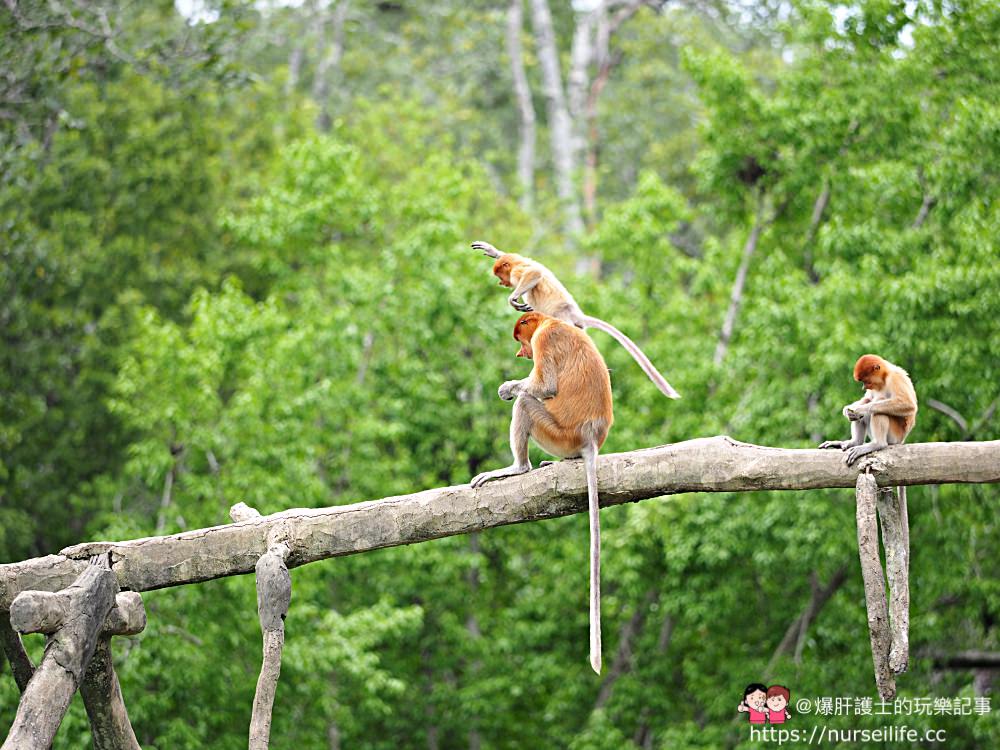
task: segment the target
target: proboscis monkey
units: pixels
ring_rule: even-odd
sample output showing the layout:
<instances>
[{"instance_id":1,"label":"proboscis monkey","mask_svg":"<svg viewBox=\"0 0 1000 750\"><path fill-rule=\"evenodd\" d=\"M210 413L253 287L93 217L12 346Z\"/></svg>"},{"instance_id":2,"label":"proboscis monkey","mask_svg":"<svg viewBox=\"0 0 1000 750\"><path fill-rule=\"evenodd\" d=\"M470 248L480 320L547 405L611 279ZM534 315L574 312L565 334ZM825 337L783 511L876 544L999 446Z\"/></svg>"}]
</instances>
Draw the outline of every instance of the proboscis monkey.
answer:
<instances>
[{"instance_id":1,"label":"proboscis monkey","mask_svg":"<svg viewBox=\"0 0 1000 750\"><path fill-rule=\"evenodd\" d=\"M852 422L852 439L840 441L836 440L822 442L819 448L839 448L848 452L844 461L851 466L858 458L891 445L903 443L915 424L917 408L916 394L911 380L906 371L876 355L866 354L859 358L854 368L854 379L862 383L865 391L863 398L844 407L841 413ZM866 434L871 434L872 442L865 443Z\"/></svg>"},{"instance_id":2,"label":"proboscis monkey","mask_svg":"<svg viewBox=\"0 0 1000 750\"><path fill-rule=\"evenodd\" d=\"M860 357L854 366L854 379L862 383L865 391L863 398L844 407L842 414L852 422L852 436L850 440L823 442L819 448L839 448L846 451L845 461L849 466L863 456L896 444L902 444L915 425L917 409L917 400L913 384L906 371L876 355L867 354ZM908 658L908 613L897 624L894 613L889 664L894 673L905 671ZM906 487L901 485L898 489L899 497L900 529L905 552L903 563L904 571L909 569L909 529ZM906 602L899 604L905 613L908 609L908 586L904 582L901 595ZM866 433L871 435L873 441L865 443ZM892 593L894 600L898 592L894 589Z\"/></svg>"},{"instance_id":3,"label":"proboscis monkey","mask_svg":"<svg viewBox=\"0 0 1000 750\"><path fill-rule=\"evenodd\" d=\"M478 487L490 480L526 473L532 468L528 452L529 436L548 453L561 458L583 458L587 481L590 531L590 663L595 672L601 672L600 593L600 532L596 461L613 421L612 393L608 369L601 355L587 334L577 327L537 312L530 312L517 319L513 334L521 346L516 356L533 359L533 369L526 379L503 382L498 391L501 400L515 400L510 430L510 445L515 463L506 468L482 473L473 478L472 487Z\"/></svg>"},{"instance_id":4,"label":"proboscis monkey","mask_svg":"<svg viewBox=\"0 0 1000 750\"><path fill-rule=\"evenodd\" d=\"M845 462L850 466L861 457L889 446L903 443L915 424L917 409L917 400L914 387L908 373L901 368L876 355L866 354L857 359L854 369L854 379L862 383L865 393L861 399L844 407L842 412L851 422L852 436L850 440L835 440L822 442L819 448L837 448L847 451ZM905 536L908 540L908 517L905 486L899 486L900 509ZM870 434L873 441L865 443L866 434Z\"/></svg>"},{"instance_id":5,"label":"proboscis monkey","mask_svg":"<svg viewBox=\"0 0 1000 750\"><path fill-rule=\"evenodd\" d=\"M638 346L622 332L607 322L585 314L570 293L548 268L534 260L512 253L502 253L489 243L478 241L472 243L472 247L495 259L493 270L501 286L514 289L508 297L509 304L517 310L523 312L534 310L568 323L581 329L596 328L610 334L628 351L649 378L666 397L675 399L681 395L665 380Z\"/></svg>"}]
</instances>

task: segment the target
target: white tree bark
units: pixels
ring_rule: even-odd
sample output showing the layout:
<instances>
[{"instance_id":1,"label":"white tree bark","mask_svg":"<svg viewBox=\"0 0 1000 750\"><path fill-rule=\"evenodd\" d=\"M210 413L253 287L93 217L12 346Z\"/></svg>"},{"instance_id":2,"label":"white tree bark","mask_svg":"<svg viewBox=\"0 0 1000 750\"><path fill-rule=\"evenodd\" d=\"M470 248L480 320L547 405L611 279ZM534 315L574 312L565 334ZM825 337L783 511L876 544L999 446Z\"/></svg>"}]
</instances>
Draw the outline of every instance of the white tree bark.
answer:
<instances>
[{"instance_id":1,"label":"white tree bark","mask_svg":"<svg viewBox=\"0 0 1000 750\"><path fill-rule=\"evenodd\" d=\"M565 234L571 237L577 237L583 229L578 193L575 182L576 170L572 122L566 102L558 52L548 0L531 0L532 20L547 106L552 157L557 193L563 208Z\"/></svg>"},{"instance_id":2,"label":"white tree bark","mask_svg":"<svg viewBox=\"0 0 1000 750\"><path fill-rule=\"evenodd\" d=\"M507 49L520 121L520 136L518 154L518 178L520 189L520 206L527 212L533 211L534 203L534 181L536 130L536 118L530 88L525 70L521 37L523 26L523 0L511 0L508 8Z\"/></svg>"},{"instance_id":3,"label":"white tree bark","mask_svg":"<svg viewBox=\"0 0 1000 750\"><path fill-rule=\"evenodd\" d=\"M142 591L249 573L269 547L271 538L289 544L288 568L327 558L470 532L510 524L587 512L587 490L583 467L579 462L562 462L475 489L466 484L344 506L315 509L294 509L230 524L157 537L117 542L93 542L72 546L55 555L0 566L0 610L7 610L16 594L29 589L52 591L67 587L85 566L88 556L108 551L123 589ZM599 457L598 470L601 505L605 507L683 492L783 490L854 487L860 470L870 466L878 486L1000 482L1000 441L955 443L917 443L889 447L847 467L840 451L760 447L721 436Z\"/></svg>"},{"instance_id":4,"label":"white tree bark","mask_svg":"<svg viewBox=\"0 0 1000 750\"><path fill-rule=\"evenodd\" d=\"M328 132L332 124L330 100L333 79L338 71L344 48L344 29L348 8L348 0L337 0L321 22L319 62L316 69L313 87L313 96L320 109L316 123L318 131Z\"/></svg>"}]
</instances>

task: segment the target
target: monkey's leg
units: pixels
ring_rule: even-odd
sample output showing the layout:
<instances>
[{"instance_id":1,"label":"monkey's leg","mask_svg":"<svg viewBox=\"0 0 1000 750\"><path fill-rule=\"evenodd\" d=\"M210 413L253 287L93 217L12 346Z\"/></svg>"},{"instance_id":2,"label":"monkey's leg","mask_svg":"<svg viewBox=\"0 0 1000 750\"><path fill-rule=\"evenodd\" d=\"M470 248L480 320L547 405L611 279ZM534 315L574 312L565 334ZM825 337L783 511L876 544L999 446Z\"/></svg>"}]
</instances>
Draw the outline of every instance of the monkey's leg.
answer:
<instances>
[{"instance_id":1,"label":"monkey's leg","mask_svg":"<svg viewBox=\"0 0 1000 750\"><path fill-rule=\"evenodd\" d=\"M845 458L845 462L849 467L859 458L870 453L878 451L888 447L888 437L890 424L889 418L884 415L876 414L857 421L866 423L873 440L866 444L850 447ZM852 432L856 428L852 427Z\"/></svg>"},{"instance_id":2,"label":"monkey's leg","mask_svg":"<svg viewBox=\"0 0 1000 750\"><path fill-rule=\"evenodd\" d=\"M823 442L819 446L820 449L834 448L839 449L846 450L863 444L867 430L868 418L862 418L861 420L851 421L851 426L852 436L850 440L832 440Z\"/></svg>"},{"instance_id":3,"label":"monkey's leg","mask_svg":"<svg viewBox=\"0 0 1000 750\"><path fill-rule=\"evenodd\" d=\"M532 427L532 401L539 406L542 405L531 396L523 395L518 397L514 404L510 430L510 444L514 462L511 466L502 469L481 473L472 479L471 484L475 489L487 481L522 474L532 469L528 453L528 440Z\"/></svg>"},{"instance_id":4,"label":"monkey's leg","mask_svg":"<svg viewBox=\"0 0 1000 750\"><path fill-rule=\"evenodd\" d=\"M534 309L525 302L517 302L523 295L535 288L540 282L542 278L540 274L536 272L523 274L517 286L511 293L508 298L508 303L515 309L521 312L529 312Z\"/></svg>"}]
</instances>

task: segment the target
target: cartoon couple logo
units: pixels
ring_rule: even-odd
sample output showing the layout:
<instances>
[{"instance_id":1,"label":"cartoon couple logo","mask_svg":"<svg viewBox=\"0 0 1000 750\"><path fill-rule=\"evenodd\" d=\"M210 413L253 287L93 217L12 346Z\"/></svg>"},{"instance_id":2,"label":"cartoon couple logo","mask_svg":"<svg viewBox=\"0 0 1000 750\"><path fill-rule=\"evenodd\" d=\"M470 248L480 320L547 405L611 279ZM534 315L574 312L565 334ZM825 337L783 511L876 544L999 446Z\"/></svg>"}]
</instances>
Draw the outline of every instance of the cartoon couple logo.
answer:
<instances>
[{"instance_id":1,"label":"cartoon couple logo","mask_svg":"<svg viewBox=\"0 0 1000 750\"><path fill-rule=\"evenodd\" d=\"M740 713L747 712L749 721L751 725L776 724L782 724L791 717L786 708L790 700L790 692L786 687L779 685L766 686L760 683L751 683L745 689L743 699L737 709Z\"/></svg>"}]
</instances>

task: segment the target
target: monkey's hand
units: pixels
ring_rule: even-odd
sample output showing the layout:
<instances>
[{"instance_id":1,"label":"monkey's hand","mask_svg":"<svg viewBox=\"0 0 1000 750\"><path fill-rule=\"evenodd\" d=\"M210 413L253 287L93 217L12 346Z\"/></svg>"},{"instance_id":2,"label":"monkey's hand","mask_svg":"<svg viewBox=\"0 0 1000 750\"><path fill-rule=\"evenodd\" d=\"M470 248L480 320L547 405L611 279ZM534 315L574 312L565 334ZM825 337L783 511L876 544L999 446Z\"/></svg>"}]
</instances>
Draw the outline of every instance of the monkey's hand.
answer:
<instances>
[{"instance_id":1,"label":"monkey's hand","mask_svg":"<svg viewBox=\"0 0 1000 750\"><path fill-rule=\"evenodd\" d=\"M849 407L845 407L844 414L850 421L858 421L862 419L866 416L866 412L863 411L864 407L857 407L853 408Z\"/></svg>"},{"instance_id":2,"label":"monkey's hand","mask_svg":"<svg viewBox=\"0 0 1000 750\"><path fill-rule=\"evenodd\" d=\"M843 449L845 443L850 441L833 440L829 440L822 443L818 446L821 449Z\"/></svg>"},{"instance_id":3,"label":"monkey's hand","mask_svg":"<svg viewBox=\"0 0 1000 750\"><path fill-rule=\"evenodd\" d=\"M502 253L489 243L481 241L476 241L471 243L472 249L482 250L485 255L494 258L498 258Z\"/></svg>"},{"instance_id":4,"label":"monkey's hand","mask_svg":"<svg viewBox=\"0 0 1000 750\"><path fill-rule=\"evenodd\" d=\"M518 301L518 298L512 295L508 299L508 303L515 309L521 312L530 312L534 309L526 303Z\"/></svg>"},{"instance_id":5,"label":"monkey's hand","mask_svg":"<svg viewBox=\"0 0 1000 750\"><path fill-rule=\"evenodd\" d=\"M499 398L505 401L509 401L513 400L519 396L523 387L521 382L523 381L514 380L504 382L498 389Z\"/></svg>"}]
</instances>

